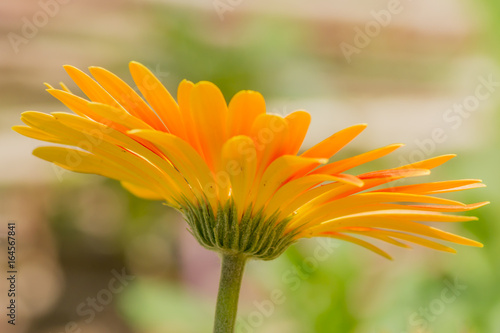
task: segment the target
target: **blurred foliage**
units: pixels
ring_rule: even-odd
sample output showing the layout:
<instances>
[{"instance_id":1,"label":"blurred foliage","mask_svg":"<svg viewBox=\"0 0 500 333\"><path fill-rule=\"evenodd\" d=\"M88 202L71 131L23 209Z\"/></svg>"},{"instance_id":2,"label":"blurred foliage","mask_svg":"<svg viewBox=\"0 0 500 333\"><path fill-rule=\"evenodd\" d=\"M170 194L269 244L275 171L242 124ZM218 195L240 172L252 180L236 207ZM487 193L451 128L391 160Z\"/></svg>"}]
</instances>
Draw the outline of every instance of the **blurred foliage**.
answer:
<instances>
[{"instance_id":1,"label":"blurred foliage","mask_svg":"<svg viewBox=\"0 0 500 333\"><path fill-rule=\"evenodd\" d=\"M297 26L292 20L274 18L235 24L234 29L227 30L227 26L218 26L216 22L207 20L206 15L190 11L172 9L159 6L154 12L151 23L156 34L154 42L158 52L166 56L162 61L167 64L168 71L173 77L168 80L174 82L186 79L196 82L203 80L211 81L221 88L227 100L239 91L247 89L255 90L267 95L279 96L284 91L284 87L289 87L290 73L294 74L300 68L306 69L311 62L312 54L308 53L307 48L297 47L305 42L306 31L303 26ZM308 91L295 91L300 95L306 95ZM312 75L300 75L303 81ZM221 36L214 41L213 35ZM155 63L148 64L154 69ZM174 92L176 87L170 87Z\"/></svg>"},{"instance_id":2,"label":"blurred foliage","mask_svg":"<svg viewBox=\"0 0 500 333\"><path fill-rule=\"evenodd\" d=\"M156 330L170 332L174 333L179 332L205 332L207 327L211 327L213 319L213 305L203 300L197 295L191 291L187 290L185 286L163 281L152 281L142 280L136 282L131 288L127 289L122 298L121 307L126 317L130 322L138 331L151 330Z\"/></svg>"}]
</instances>

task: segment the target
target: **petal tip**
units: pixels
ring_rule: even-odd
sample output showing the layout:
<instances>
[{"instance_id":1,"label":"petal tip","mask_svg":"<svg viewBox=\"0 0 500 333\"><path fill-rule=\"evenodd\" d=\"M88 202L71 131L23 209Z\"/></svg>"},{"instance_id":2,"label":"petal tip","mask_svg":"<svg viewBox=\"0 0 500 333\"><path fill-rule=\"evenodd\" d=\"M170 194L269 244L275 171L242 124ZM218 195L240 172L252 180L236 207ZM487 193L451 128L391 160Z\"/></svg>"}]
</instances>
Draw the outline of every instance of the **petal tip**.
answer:
<instances>
[{"instance_id":1,"label":"petal tip","mask_svg":"<svg viewBox=\"0 0 500 333\"><path fill-rule=\"evenodd\" d=\"M87 70L89 70L91 74L104 72L108 71L104 68L99 66L91 66L87 68L89 69Z\"/></svg>"},{"instance_id":2,"label":"petal tip","mask_svg":"<svg viewBox=\"0 0 500 333\"><path fill-rule=\"evenodd\" d=\"M187 79L183 79L180 83L179 85L192 84L193 84L193 82Z\"/></svg>"},{"instance_id":3,"label":"petal tip","mask_svg":"<svg viewBox=\"0 0 500 333\"><path fill-rule=\"evenodd\" d=\"M81 71L78 68L72 65L66 64L67 65L63 65L63 67L67 72L74 71Z\"/></svg>"},{"instance_id":4,"label":"petal tip","mask_svg":"<svg viewBox=\"0 0 500 333\"><path fill-rule=\"evenodd\" d=\"M19 132L22 131L20 128L25 128L28 126L16 125L14 126L12 126L11 129L12 130L20 134L23 134Z\"/></svg>"}]
</instances>

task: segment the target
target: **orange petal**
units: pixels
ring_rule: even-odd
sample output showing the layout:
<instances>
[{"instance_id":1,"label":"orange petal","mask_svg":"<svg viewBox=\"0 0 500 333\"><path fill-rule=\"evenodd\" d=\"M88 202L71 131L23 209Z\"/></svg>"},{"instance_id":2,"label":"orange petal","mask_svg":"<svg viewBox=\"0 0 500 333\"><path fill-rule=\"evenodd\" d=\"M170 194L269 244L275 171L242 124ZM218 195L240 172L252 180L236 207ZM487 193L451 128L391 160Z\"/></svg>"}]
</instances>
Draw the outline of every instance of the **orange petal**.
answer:
<instances>
[{"instance_id":1,"label":"orange petal","mask_svg":"<svg viewBox=\"0 0 500 333\"><path fill-rule=\"evenodd\" d=\"M299 213L292 223L295 225L299 225L303 223L312 224L329 219L338 218L349 215L363 212L368 213L372 211L393 208L400 209L404 209L409 206L403 204L397 205L373 205L375 204L399 202L402 203L410 202L427 203L438 205L451 205L463 207L463 211L467 210L466 206L456 201L429 196L397 193L376 193L368 192L354 195L335 200L329 201L323 204L322 203L327 196L311 202L306 206L298 210Z\"/></svg>"},{"instance_id":2,"label":"orange petal","mask_svg":"<svg viewBox=\"0 0 500 333\"><path fill-rule=\"evenodd\" d=\"M334 134L328 138L322 141L306 151L301 156L307 157L322 158L330 158L339 151L346 145L362 132L367 126L366 124L359 124L344 129Z\"/></svg>"},{"instance_id":3,"label":"orange petal","mask_svg":"<svg viewBox=\"0 0 500 333\"><path fill-rule=\"evenodd\" d=\"M346 230L345 232L358 234L376 238L392 244L395 240L391 237L397 238L417 244L423 246L436 250L441 251L452 253L456 253L456 251L452 248L431 240L413 235L404 233L370 228L370 231L366 231Z\"/></svg>"},{"instance_id":4,"label":"orange petal","mask_svg":"<svg viewBox=\"0 0 500 333\"><path fill-rule=\"evenodd\" d=\"M441 165L448 161L457 156L454 154L446 154L448 155L443 155L424 160L417 162L408 164L394 169L432 169Z\"/></svg>"},{"instance_id":5,"label":"orange petal","mask_svg":"<svg viewBox=\"0 0 500 333\"><path fill-rule=\"evenodd\" d=\"M292 201L302 194L307 193L306 191L309 190L315 186L326 181L337 181L335 177L328 175L306 175L306 176L298 178L288 182L279 189L272 197L268 205L269 212L272 212L280 210L280 219L285 217L291 213L287 209L290 205Z\"/></svg>"},{"instance_id":6,"label":"orange petal","mask_svg":"<svg viewBox=\"0 0 500 333\"><path fill-rule=\"evenodd\" d=\"M256 181L259 181L261 176L266 168L277 158L280 156L287 137L288 137L288 125L284 118L278 115L266 114L260 114L254 121L251 131L251 136L254 141L257 152L257 163L258 167L257 172Z\"/></svg>"},{"instance_id":7,"label":"orange petal","mask_svg":"<svg viewBox=\"0 0 500 333\"><path fill-rule=\"evenodd\" d=\"M110 105L116 107L120 107L119 105L113 97L95 81L88 75L75 67L69 65L65 65L64 67L66 71L73 80L87 96L92 101Z\"/></svg>"},{"instance_id":8,"label":"orange petal","mask_svg":"<svg viewBox=\"0 0 500 333\"><path fill-rule=\"evenodd\" d=\"M196 130L199 136L199 140L208 164L214 171L221 169L221 153L222 147L226 140L227 136L227 107L223 95L217 86L209 82L203 81L194 85L192 89L190 103Z\"/></svg>"},{"instance_id":9,"label":"orange petal","mask_svg":"<svg viewBox=\"0 0 500 333\"><path fill-rule=\"evenodd\" d=\"M334 174L342 172L363 164L374 160L382 157L403 146L402 144L393 144L388 146L367 152L353 157L334 162L317 169L312 172L317 173Z\"/></svg>"},{"instance_id":10,"label":"orange petal","mask_svg":"<svg viewBox=\"0 0 500 333\"><path fill-rule=\"evenodd\" d=\"M373 217L368 219L361 219L357 218L345 219L341 221L332 223L326 222L320 225L305 230L302 234L306 237L318 236L327 231L333 231L337 229L350 226L353 227L371 227L389 229L425 236L452 242L459 244L471 246L482 247L481 243L450 233L422 224L414 222L384 217L380 218Z\"/></svg>"},{"instance_id":11,"label":"orange petal","mask_svg":"<svg viewBox=\"0 0 500 333\"><path fill-rule=\"evenodd\" d=\"M297 155L307 133L311 120L310 114L304 111L296 111L284 117L287 122L289 129L289 135L283 154Z\"/></svg>"},{"instance_id":12,"label":"orange petal","mask_svg":"<svg viewBox=\"0 0 500 333\"><path fill-rule=\"evenodd\" d=\"M100 85L125 109L132 115L142 120L147 123L155 129L165 131L167 130L165 126L154 112L132 88L117 76L103 68L99 67L90 67L89 69L91 73Z\"/></svg>"},{"instance_id":13,"label":"orange petal","mask_svg":"<svg viewBox=\"0 0 500 333\"><path fill-rule=\"evenodd\" d=\"M228 109L228 120L227 125L228 137L232 137L238 135L250 135L251 128L256 118L260 115L266 113L266 107L264 98L260 93L253 91L247 90L238 92L230 101Z\"/></svg>"},{"instance_id":14,"label":"orange petal","mask_svg":"<svg viewBox=\"0 0 500 333\"><path fill-rule=\"evenodd\" d=\"M67 92L61 90L50 89L46 90L53 96L59 100L71 110L80 116L87 117L96 121L102 124L109 126L122 132L126 132L127 128L125 126L115 123L110 120L105 118L94 111L89 105L89 101L77 96Z\"/></svg>"},{"instance_id":15,"label":"orange petal","mask_svg":"<svg viewBox=\"0 0 500 333\"><path fill-rule=\"evenodd\" d=\"M183 125L178 106L174 99L158 78L148 69L140 63L134 62L130 62L129 67L134 81L144 97L149 104L158 115L171 133L181 137L185 137L184 125Z\"/></svg>"},{"instance_id":16,"label":"orange petal","mask_svg":"<svg viewBox=\"0 0 500 333\"><path fill-rule=\"evenodd\" d=\"M199 140L199 135L198 135L196 126L192 112L190 102L190 97L192 90L194 86L193 82L187 80L183 80L179 85L177 93L177 98L179 106L180 113L184 123L186 135L185 141L189 143L201 156L204 156Z\"/></svg>"},{"instance_id":17,"label":"orange petal","mask_svg":"<svg viewBox=\"0 0 500 333\"><path fill-rule=\"evenodd\" d=\"M484 187L487 185L482 184L480 180L475 179L465 180L456 180L436 182L410 185L395 187L384 189L377 190L377 192L398 192L403 193L426 194L433 194L444 193L463 190Z\"/></svg>"},{"instance_id":18,"label":"orange petal","mask_svg":"<svg viewBox=\"0 0 500 333\"><path fill-rule=\"evenodd\" d=\"M171 162L180 173L188 182L193 192L197 195L199 200L204 195L212 205L212 208L217 209L217 193L210 170L204 161L192 147L186 142L180 138L172 134L153 130L143 130L135 129L128 132L132 136L141 138L155 145ZM210 191L209 186L215 191Z\"/></svg>"},{"instance_id":19,"label":"orange petal","mask_svg":"<svg viewBox=\"0 0 500 333\"><path fill-rule=\"evenodd\" d=\"M396 169L381 170L362 174L358 176L361 179L386 179L386 178L390 179L408 177L427 175L431 174L429 169L415 169L411 168L401 169L394 168Z\"/></svg>"},{"instance_id":20,"label":"orange petal","mask_svg":"<svg viewBox=\"0 0 500 333\"><path fill-rule=\"evenodd\" d=\"M246 202L248 201L249 193L254 183L255 175L257 167L256 156L256 151L254 143L252 139L246 136L241 135L230 138L224 145L222 150L223 164L223 169L224 175L229 178L231 185L231 195L233 198L238 211L240 217L247 211Z\"/></svg>"},{"instance_id":21,"label":"orange petal","mask_svg":"<svg viewBox=\"0 0 500 333\"><path fill-rule=\"evenodd\" d=\"M251 199L255 199L254 212L258 212L266 203L278 189L297 173L301 173L302 169L308 169L312 166L315 167L322 163L327 163L326 159L307 158L293 155L284 155L273 161L265 171L259 184L255 184L249 196Z\"/></svg>"}]
</instances>

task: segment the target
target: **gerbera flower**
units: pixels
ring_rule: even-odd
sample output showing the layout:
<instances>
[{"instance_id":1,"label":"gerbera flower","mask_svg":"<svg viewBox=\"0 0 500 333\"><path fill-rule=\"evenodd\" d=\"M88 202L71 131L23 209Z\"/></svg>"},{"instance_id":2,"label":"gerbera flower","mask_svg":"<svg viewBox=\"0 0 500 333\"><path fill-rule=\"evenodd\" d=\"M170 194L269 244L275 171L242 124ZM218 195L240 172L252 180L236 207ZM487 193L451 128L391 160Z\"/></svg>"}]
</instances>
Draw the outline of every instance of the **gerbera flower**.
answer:
<instances>
[{"instance_id":1,"label":"gerbera flower","mask_svg":"<svg viewBox=\"0 0 500 333\"><path fill-rule=\"evenodd\" d=\"M456 252L439 241L472 246L483 246L478 242L437 229L421 222L463 222L477 219L473 217L444 213L468 211L483 206L486 202L468 205L433 195L485 186L478 180L456 180L400 186L380 189L380 185L405 178L428 175L432 169L451 159L455 155L444 155L400 167L355 175L346 172L355 167L387 155L403 145L394 144L345 159L329 161L339 151L365 129L366 125L360 124L342 130L298 155L310 122L310 115L303 111L296 111L284 117L266 113L264 97L256 91L242 91L236 94L227 105L220 90L210 82L193 83L185 80L180 83L177 94L177 102L156 77L143 65L132 61L129 69L142 96L118 77L103 68L93 67L89 69L93 78L71 66L64 67L88 99L73 94L64 84L60 90L48 85L48 91L76 114L54 112L50 114L33 111L24 112L21 119L28 126L15 126L14 130L26 136L45 141L75 147L47 146L34 149L34 155L71 171L99 174L120 181L124 188L141 198L161 200L183 213L192 233L203 246L221 252L227 259L227 266L241 272L246 258L272 259L278 256L291 244L300 238L331 237L355 243L388 258L388 254L372 243L373 239L404 247L412 243L447 252ZM225 302L234 306L229 297Z\"/></svg>"}]
</instances>

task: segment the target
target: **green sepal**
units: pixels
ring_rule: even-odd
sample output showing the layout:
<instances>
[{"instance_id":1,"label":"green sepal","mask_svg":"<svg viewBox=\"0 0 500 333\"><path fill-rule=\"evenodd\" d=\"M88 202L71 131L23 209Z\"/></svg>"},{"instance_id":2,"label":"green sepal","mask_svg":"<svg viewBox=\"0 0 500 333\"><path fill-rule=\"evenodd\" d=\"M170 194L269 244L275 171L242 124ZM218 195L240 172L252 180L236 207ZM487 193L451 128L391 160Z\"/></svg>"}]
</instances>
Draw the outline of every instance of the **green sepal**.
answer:
<instances>
[{"instance_id":1,"label":"green sepal","mask_svg":"<svg viewBox=\"0 0 500 333\"><path fill-rule=\"evenodd\" d=\"M243 213L240 220L238 210L231 198L224 205L219 204L216 214L207 200L199 200L197 205L185 199L180 210L183 214L190 228L191 233L201 245L208 249L223 253L243 255L248 258L271 260L276 258L284 252L289 246L295 242L295 237L298 233L298 229L286 230L290 218L279 219L279 211L267 216L262 209L254 214L251 206Z\"/></svg>"}]
</instances>

